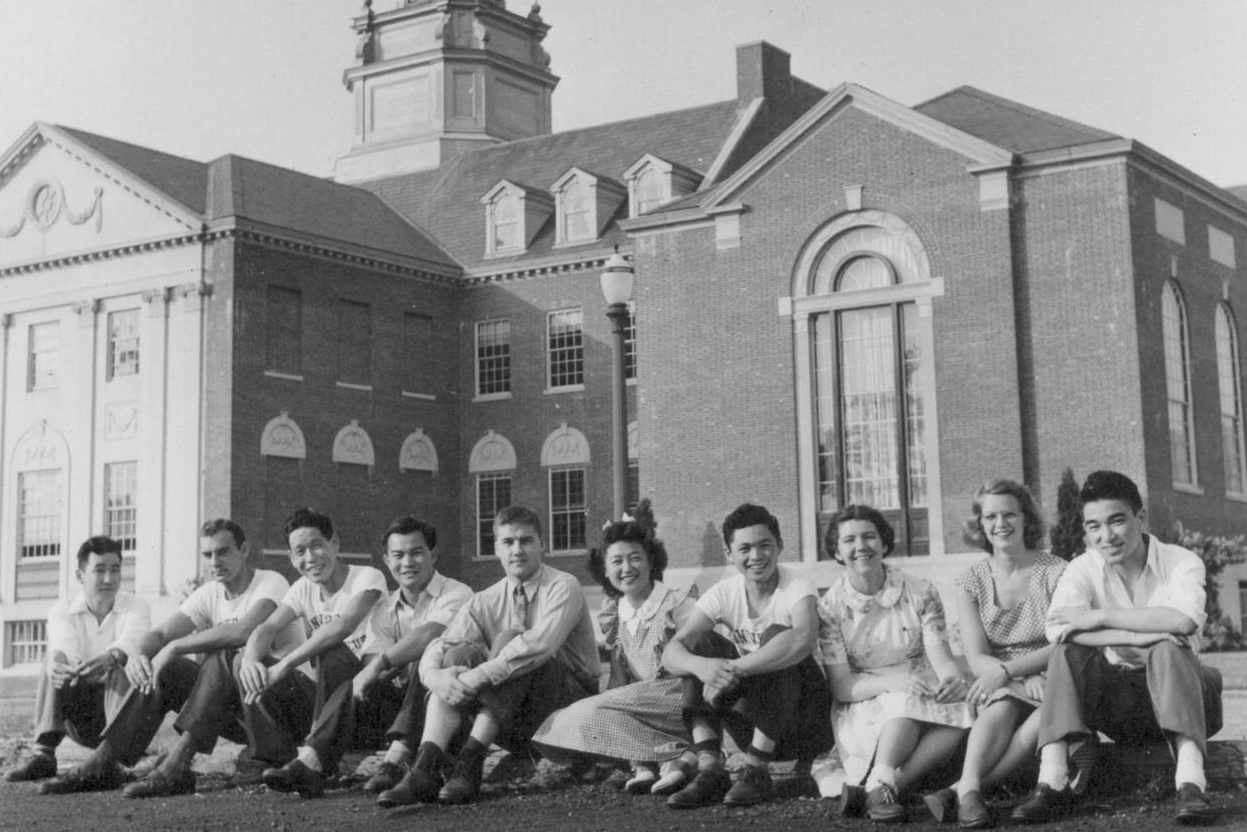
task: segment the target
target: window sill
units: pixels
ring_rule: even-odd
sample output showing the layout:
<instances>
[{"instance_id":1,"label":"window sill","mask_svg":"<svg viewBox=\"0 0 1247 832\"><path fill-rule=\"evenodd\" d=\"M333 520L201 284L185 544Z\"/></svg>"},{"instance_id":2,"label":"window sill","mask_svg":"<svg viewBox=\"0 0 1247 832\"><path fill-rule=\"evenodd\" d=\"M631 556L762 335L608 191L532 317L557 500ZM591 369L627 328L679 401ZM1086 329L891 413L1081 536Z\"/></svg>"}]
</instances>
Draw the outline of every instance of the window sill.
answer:
<instances>
[{"instance_id":1,"label":"window sill","mask_svg":"<svg viewBox=\"0 0 1247 832\"><path fill-rule=\"evenodd\" d=\"M637 381L635 377L631 378L627 378L625 381L626 386L631 387L636 387Z\"/></svg>"},{"instance_id":2,"label":"window sill","mask_svg":"<svg viewBox=\"0 0 1247 832\"><path fill-rule=\"evenodd\" d=\"M549 395L573 392L582 392L586 389L584 383L576 385L571 385L554 388L548 388L542 392L545 395Z\"/></svg>"},{"instance_id":3,"label":"window sill","mask_svg":"<svg viewBox=\"0 0 1247 832\"><path fill-rule=\"evenodd\" d=\"M1175 492L1183 493L1198 496L1204 496L1204 490L1198 485L1174 482L1171 486Z\"/></svg>"},{"instance_id":4,"label":"window sill","mask_svg":"<svg viewBox=\"0 0 1247 832\"><path fill-rule=\"evenodd\" d=\"M512 393L508 392L502 393L483 394L476 396L472 399L472 403L482 402L508 400L512 398Z\"/></svg>"},{"instance_id":5,"label":"window sill","mask_svg":"<svg viewBox=\"0 0 1247 832\"><path fill-rule=\"evenodd\" d=\"M589 549L585 548L580 549L549 551L547 555L551 557L565 558L566 557L582 557L587 556Z\"/></svg>"},{"instance_id":6,"label":"window sill","mask_svg":"<svg viewBox=\"0 0 1247 832\"><path fill-rule=\"evenodd\" d=\"M525 253L526 249L520 246L516 246L503 249L487 250L484 256L487 259L497 259L516 256Z\"/></svg>"},{"instance_id":7,"label":"window sill","mask_svg":"<svg viewBox=\"0 0 1247 832\"><path fill-rule=\"evenodd\" d=\"M1247 503L1247 494L1231 492L1227 492L1225 496L1226 500L1233 502Z\"/></svg>"},{"instance_id":8,"label":"window sill","mask_svg":"<svg viewBox=\"0 0 1247 832\"><path fill-rule=\"evenodd\" d=\"M403 398L407 398L430 401L436 401L436 396L432 394L417 393L404 390L400 392Z\"/></svg>"},{"instance_id":9,"label":"window sill","mask_svg":"<svg viewBox=\"0 0 1247 832\"><path fill-rule=\"evenodd\" d=\"M373 392L373 387L369 384L360 384L341 381L335 381L335 386L340 388L360 391L365 392Z\"/></svg>"},{"instance_id":10,"label":"window sill","mask_svg":"<svg viewBox=\"0 0 1247 832\"><path fill-rule=\"evenodd\" d=\"M279 379L302 382L304 380L304 376L300 374L293 374L270 370L265 370L264 373L265 377Z\"/></svg>"}]
</instances>

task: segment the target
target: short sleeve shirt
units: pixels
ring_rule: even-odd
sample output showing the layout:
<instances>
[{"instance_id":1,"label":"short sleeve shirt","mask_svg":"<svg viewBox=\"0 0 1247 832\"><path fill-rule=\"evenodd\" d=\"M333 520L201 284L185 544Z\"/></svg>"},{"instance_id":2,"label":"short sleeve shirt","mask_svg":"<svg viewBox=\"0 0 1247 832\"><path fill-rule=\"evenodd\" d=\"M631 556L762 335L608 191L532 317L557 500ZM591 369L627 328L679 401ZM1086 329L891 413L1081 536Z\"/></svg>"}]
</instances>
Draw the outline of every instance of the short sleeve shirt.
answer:
<instances>
[{"instance_id":1,"label":"short sleeve shirt","mask_svg":"<svg viewBox=\"0 0 1247 832\"><path fill-rule=\"evenodd\" d=\"M190 619L197 631L203 631L219 625L238 621L247 616L258 602L268 600L276 604L281 602L289 589L289 583L279 572L257 569L246 589L235 598L228 598L224 584L214 581L198 587L180 606L180 612ZM274 644L273 655L279 658L285 655L303 640L302 629L297 621L288 626L278 636Z\"/></svg>"},{"instance_id":2,"label":"short sleeve shirt","mask_svg":"<svg viewBox=\"0 0 1247 832\"><path fill-rule=\"evenodd\" d=\"M55 651L63 653L70 664L84 662L115 646L130 655L136 654L138 643L142 636L151 629L151 616L148 602L128 592L117 592L112 609L99 623L89 609L85 593L81 593L69 600L62 599L53 604L47 620L47 647L49 654Z\"/></svg>"},{"instance_id":3,"label":"short sleeve shirt","mask_svg":"<svg viewBox=\"0 0 1247 832\"><path fill-rule=\"evenodd\" d=\"M320 585L303 578L298 579L290 588L281 601L303 619L308 637L325 624L342 618L342 613L356 595L369 590L377 590L383 598L388 588L384 577L376 568L367 566L349 565L347 576L341 588L331 596L326 598ZM366 639L369 616L365 616L343 643L356 655L360 657Z\"/></svg>"},{"instance_id":4,"label":"short sleeve shirt","mask_svg":"<svg viewBox=\"0 0 1247 832\"><path fill-rule=\"evenodd\" d=\"M369 618L367 639L362 652L371 655L384 651L418 628L426 624L439 624L445 627L449 625L458 610L473 592L466 584L435 572L427 587L421 591L414 605L406 603L401 588L376 604Z\"/></svg>"},{"instance_id":5,"label":"short sleeve shirt","mask_svg":"<svg viewBox=\"0 0 1247 832\"><path fill-rule=\"evenodd\" d=\"M773 625L793 627L792 613L802 599L809 597L817 599L817 589L811 581L789 571L782 565L777 566L779 578L777 586L765 607L757 611L757 616L750 616L744 576L737 574L721 580L697 601L696 608L713 621L736 646L742 657L759 648L764 633Z\"/></svg>"},{"instance_id":6,"label":"short sleeve shirt","mask_svg":"<svg viewBox=\"0 0 1247 832\"><path fill-rule=\"evenodd\" d=\"M956 586L974 597L988 642L994 657L1006 661L1044 647L1048 644L1044 627L1046 617L1058 580L1066 567L1066 562L1046 552L1040 552L1036 558L1028 584L1026 596L1020 604L1010 608L999 606L989 559L985 558L958 575L955 581Z\"/></svg>"}]
</instances>

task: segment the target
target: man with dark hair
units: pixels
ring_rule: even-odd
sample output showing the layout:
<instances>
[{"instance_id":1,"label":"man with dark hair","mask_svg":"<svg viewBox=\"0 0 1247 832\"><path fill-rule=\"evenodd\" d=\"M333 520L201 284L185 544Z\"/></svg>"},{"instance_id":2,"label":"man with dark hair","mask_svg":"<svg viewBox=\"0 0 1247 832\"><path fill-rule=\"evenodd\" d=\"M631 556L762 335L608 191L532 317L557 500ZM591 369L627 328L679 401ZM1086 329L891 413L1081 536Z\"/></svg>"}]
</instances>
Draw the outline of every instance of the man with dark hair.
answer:
<instances>
[{"instance_id":1,"label":"man with dark hair","mask_svg":"<svg viewBox=\"0 0 1247 832\"><path fill-rule=\"evenodd\" d=\"M5 774L8 781L42 780L57 775L56 748L67 733L78 744L94 748L100 744L106 725L106 714L112 713L130 685L123 668L142 634L151 626L149 604L130 593L120 591L123 550L117 541L99 535L85 541L77 551L75 576L84 590L71 599L59 599L51 608L47 622L47 657L37 681L34 752L22 763ZM124 773L116 766L72 768L61 780L98 789L112 788L124 781ZM41 791L57 781L41 784Z\"/></svg>"},{"instance_id":2,"label":"man with dark hair","mask_svg":"<svg viewBox=\"0 0 1247 832\"><path fill-rule=\"evenodd\" d=\"M507 575L502 580L467 600L445 632L425 650L419 666L421 680L429 692L422 736L414 765L398 785L382 793L377 802L384 807L437 800L450 805L471 802L479 792L483 763L491 742L513 751L525 748L545 717L556 710L597 691L600 668L590 615L578 579L545 563L540 519L529 508L509 507L494 518L495 554ZM470 721L470 736L459 752L449 779L441 782L452 737Z\"/></svg>"},{"instance_id":3,"label":"man with dark hair","mask_svg":"<svg viewBox=\"0 0 1247 832\"><path fill-rule=\"evenodd\" d=\"M1220 676L1215 670L1200 667L1197 657L1200 629L1205 621L1205 567L1200 557L1181 547L1163 543L1144 532L1146 514L1138 487L1127 477L1114 471L1096 471L1089 476L1079 493L1088 550L1070 563L1056 586L1047 622L1047 636L1055 645L1049 661L1039 727L1040 769L1037 786L1029 799L1013 809L1013 820L1024 823L1044 822L1070 806L1085 789L1095 757L1096 731L1124 743L1167 742L1176 759L1177 821L1184 824L1208 822L1215 815L1205 793L1204 757L1207 737L1220 728Z\"/></svg>"},{"instance_id":4,"label":"man with dark hair","mask_svg":"<svg viewBox=\"0 0 1247 832\"><path fill-rule=\"evenodd\" d=\"M417 665L426 647L442 633L471 593L469 586L437 572L437 531L432 525L408 514L395 519L382 535L383 557L399 588L373 607L362 652L362 667L352 680L343 681L326 701L308 735L306 745L315 751L323 768L334 768L349 747L373 749L387 737L392 742L378 771L365 783L365 791L380 792L393 787L401 780L422 732L425 690L418 680Z\"/></svg>"},{"instance_id":5,"label":"man with dark hair","mask_svg":"<svg viewBox=\"0 0 1247 832\"><path fill-rule=\"evenodd\" d=\"M195 589L169 618L142 636L124 669L132 685L105 730L103 740L83 769L106 770L120 764L132 767L141 757L169 711L179 711L175 727L181 735L171 752L143 780L127 785L122 794L130 798L167 796L195 791L195 776L190 766L196 753L210 753L220 735L241 743L248 742L232 668L236 651L244 645L251 632L273 612L289 585L278 572L255 569L249 561L249 550L242 528L231 520L219 518L206 522L200 530L200 551L209 581ZM258 734L250 750L254 759L288 760L289 731L310 718L310 707L299 721L293 713L283 735ZM277 657L288 652L303 638L300 630L293 626L283 631L273 648ZM60 792L77 791L90 785L64 777L48 786Z\"/></svg>"},{"instance_id":6,"label":"man with dark hair","mask_svg":"<svg viewBox=\"0 0 1247 832\"><path fill-rule=\"evenodd\" d=\"M729 806L752 805L770 800L774 793L768 765L774 759L797 759L803 766L832 744L829 716L831 692L814 656L818 636L817 591L812 582L780 565L783 544L777 518L762 506L746 503L727 515L722 528L726 557L739 573L718 582L700 600L664 650L663 665L671 674L684 677L683 713L698 756L698 773L688 785L668 798L667 805L674 809L689 809L721 802ZM724 768L721 737L725 726L746 750L745 763L733 784ZM714 631L723 626L731 635L729 640Z\"/></svg>"},{"instance_id":7,"label":"man with dark hair","mask_svg":"<svg viewBox=\"0 0 1247 832\"><path fill-rule=\"evenodd\" d=\"M238 673L249 726L271 719L272 710L287 707L281 702L266 708L263 696L297 672L298 666L311 659L315 668L314 723L335 691L359 672L369 615L387 589L383 574L373 567L350 565L339 560L339 541L330 518L307 508L297 510L284 525L291 564L301 576L290 588L268 619L254 630L246 645ZM269 768L263 772L264 783L276 791L297 792L304 797L323 794L328 766L309 737L294 759L279 768ZM284 628L299 620L310 635L306 641L271 665L265 659L275 638Z\"/></svg>"}]
</instances>

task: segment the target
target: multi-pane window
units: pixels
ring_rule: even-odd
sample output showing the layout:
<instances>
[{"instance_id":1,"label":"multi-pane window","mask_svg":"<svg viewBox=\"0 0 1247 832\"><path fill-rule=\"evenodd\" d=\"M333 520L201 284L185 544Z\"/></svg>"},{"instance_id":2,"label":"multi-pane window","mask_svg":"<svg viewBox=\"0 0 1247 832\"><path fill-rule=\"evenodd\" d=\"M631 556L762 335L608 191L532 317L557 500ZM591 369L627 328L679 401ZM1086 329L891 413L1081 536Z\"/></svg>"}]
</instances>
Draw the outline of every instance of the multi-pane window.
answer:
<instances>
[{"instance_id":1,"label":"multi-pane window","mask_svg":"<svg viewBox=\"0 0 1247 832\"><path fill-rule=\"evenodd\" d=\"M46 621L42 620L7 621L5 628L5 636L4 667L16 665L29 665L42 663L45 657L47 638Z\"/></svg>"},{"instance_id":2,"label":"multi-pane window","mask_svg":"<svg viewBox=\"0 0 1247 832\"><path fill-rule=\"evenodd\" d=\"M551 551L566 551L582 549L586 547L587 513L585 486L585 470L581 468L551 468L549 474Z\"/></svg>"},{"instance_id":3,"label":"multi-pane window","mask_svg":"<svg viewBox=\"0 0 1247 832\"><path fill-rule=\"evenodd\" d=\"M584 375L582 312L579 308L548 313L547 326L548 387L552 389L583 385Z\"/></svg>"},{"instance_id":4,"label":"multi-pane window","mask_svg":"<svg viewBox=\"0 0 1247 832\"><path fill-rule=\"evenodd\" d=\"M1175 484L1196 485L1197 475L1191 393L1189 339L1186 312L1182 298L1173 283L1165 283L1162 295L1162 329L1164 350L1172 476Z\"/></svg>"},{"instance_id":5,"label":"multi-pane window","mask_svg":"<svg viewBox=\"0 0 1247 832\"><path fill-rule=\"evenodd\" d=\"M104 533L118 542L126 553L136 550L136 506L137 462L106 463L104 474Z\"/></svg>"},{"instance_id":6,"label":"multi-pane window","mask_svg":"<svg viewBox=\"0 0 1247 832\"><path fill-rule=\"evenodd\" d=\"M476 388L478 396L506 394L511 391L511 366L510 323L508 319L478 322L476 326Z\"/></svg>"},{"instance_id":7,"label":"multi-pane window","mask_svg":"<svg viewBox=\"0 0 1247 832\"><path fill-rule=\"evenodd\" d=\"M297 290L271 284L266 291L266 310L265 329L267 370L294 375L301 375L302 309L301 293Z\"/></svg>"},{"instance_id":8,"label":"multi-pane window","mask_svg":"<svg viewBox=\"0 0 1247 832\"><path fill-rule=\"evenodd\" d=\"M338 340L338 380L345 383L365 385L370 383L371 349L371 318L368 304L347 300L339 300L337 306Z\"/></svg>"},{"instance_id":9,"label":"multi-pane window","mask_svg":"<svg viewBox=\"0 0 1247 832\"><path fill-rule=\"evenodd\" d=\"M494 537L493 520L502 509L511 505L512 479L509 471L477 474L477 557L488 557L494 554Z\"/></svg>"},{"instance_id":10,"label":"multi-pane window","mask_svg":"<svg viewBox=\"0 0 1247 832\"><path fill-rule=\"evenodd\" d=\"M59 469L20 472L18 476L18 502L17 533L20 558L57 558L61 553L62 497L61 473Z\"/></svg>"},{"instance_id":11,"label":"multi-pane window","mask_svg":"<svg viewBox=\"0 0 1247 832\"><path fill-rule=\"evenodd\" d=\"M652 165L641 172L637 178L635 186L635 195L634 216L642 214L661 204L666 198L666 190L664 186L664 175Z\"/></svg>"},{"instance_id":12,"label":"multi-pane window","mask_svg":"<svg viewBox=\"0 0 1247 832\"><path fill-rule=\"evenodd\" d=\"M1233 318L1228 308L1223 305L1216 309L1215 329L1223 453L1227 493L1238 495L1247 495L1247 453L1244 437L1243 398L1241 385L1242 371L1237 335Z\"/></svg>"},{"instance_id":13,"label":"multi-pane window","mask_svg":"<svg viewBox=\"0 0 1247 832\"><path fill-rule=\"evenodd\" d=\"M567 185L562 195L563 225L563 241L590 239L595 238L593 202L592 190L583 182L576 180Z\"/></svg>"},{"instance_id":14,"label":"multi-pane window","mask_svg":"<svg viewBox=\"0 0 1247 832\"><path fill-rule=\"evenodd\" d=\"M635 379L637 366L636 339L636 316L635 309L630 307L624 335L624 371L626 379Z\"/></svg>"},{"instance_id":15,"label":"multi-pane window","mask_svg":"<svg viewBox=\"0 0 1247 832\"><path fill-rule=\"evenodd\" d=\"M414 313L404 313L404 353L400 359L403 364L403 383L405 391L418 392L432 387L430 380L433 369L432 346L432 318L426 315Z\"/></svg>"},{"instance_id":16,"label":"multi-pane window","mask_svg":"<svg viewBox=\"0 0 1247 832\"><path fill-rule=\"evenodd\" d=\"M627 507L632 507L639 503L641 497L640 493L639 476L639 464L637 460L629 460L626 474L625 497L625 503Z\"/></svg>"},{"instance_id":17,"label":"multi-pane window","mask_svg":"<svg viewBox=\"0 0 1247 832\"><path fill-rule=\"evenodd\" d=\"M489 213L490 252L520 247L520 221L518 199L510 193L501 192L491 206Z\"/></svg>"},{"instance_id":18,"label":"multi-pane window","mask_svg":"<svg viewBox=\"0 0 1247 832\"><path fill-rule=\"evenodd\" d=\"M58 383L60 363L60 341L59 322L48 322L29 326L28 391L55 388Z\"/></svg>"},{"instance_id":19,"label":"multi-pane window","mask_svg":"<svg viewBox=\"0 0 1247 832\"><path fill-rule=\"evenodd\" d=\"M108 313L108 376L110 380L119 376L133 375L139 373L139 309L132 309Z\"/></svg>"}]
</instances>

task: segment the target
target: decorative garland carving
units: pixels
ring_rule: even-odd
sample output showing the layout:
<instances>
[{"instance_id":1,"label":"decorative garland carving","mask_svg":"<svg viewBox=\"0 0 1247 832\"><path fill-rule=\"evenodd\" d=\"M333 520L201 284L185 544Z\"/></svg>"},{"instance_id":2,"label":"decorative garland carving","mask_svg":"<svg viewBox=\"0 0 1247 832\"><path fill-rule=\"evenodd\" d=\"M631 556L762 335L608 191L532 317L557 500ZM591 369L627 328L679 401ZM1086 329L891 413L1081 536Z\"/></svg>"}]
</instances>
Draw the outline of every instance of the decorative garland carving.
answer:
<instances>
[{"instance_id":1,"label":"decorative garland carving","mask_svg":"<svg viewBox=\"0 0 1247 832\"><path fill-rule=\"evenodd\" d=\"M85 212L79 213L72 210L67 203L62 185L57 180L40 180L33 184L23 204L23 213L15 225L7 228L0 226L0 238L10 239L16 236L24 229L28 219L41 230L45 231L51 228L62 215L72 225L82 225L93 218L97 234L102 228L102 204L103 188L95 187L91 205Z\"/></svg>"}]
</instances>

